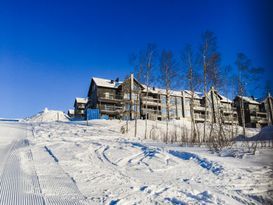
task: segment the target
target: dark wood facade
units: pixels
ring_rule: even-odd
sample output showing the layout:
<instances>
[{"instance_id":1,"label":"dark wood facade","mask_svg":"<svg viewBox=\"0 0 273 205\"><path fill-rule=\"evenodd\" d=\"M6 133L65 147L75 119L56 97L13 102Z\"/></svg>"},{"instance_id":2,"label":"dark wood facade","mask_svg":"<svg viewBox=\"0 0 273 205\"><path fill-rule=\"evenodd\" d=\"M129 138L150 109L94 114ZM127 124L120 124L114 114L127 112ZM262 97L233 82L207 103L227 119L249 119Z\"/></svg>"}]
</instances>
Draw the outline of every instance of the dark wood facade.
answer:
<instances>
[{"instance_id":1,"label":"dark wood facade","mask_svg":"<svg viewBox=\"0 0 273 205\"><path fill-rule=\"evenodd\" d=\"M267 126L268 125L268 121L267 114L263 108L261 103L257 101L252 97L238 96L236 96L236 98L234 100L237 110L239 122L240 125L243 125L243 116L244 114L245 126L248 127L252 127L254 128Z\"/></svg>"},{"instance_id":2,"label":"dark wood facade","mask_svg":"<svg viewBox=\"0 0 273 205\"><path fill-rule=\"evenodd\" d=\"M86 98L76 98L74 102L74 117L77 118L85 119L85 112L86 108L87 100Z\"/></svg>"},{"instance_id":3,"label":"dark wood facade","mask_svg":"<svg viewBox=\"0 0 273 205\"><path fill-rule=\"evenodd\" d=\"M133 119L138 118L145 119L146 117L151 120L180 119L185 118L190 120L190 103L193 96L193 109L195 121L201 123L205 121L205 112L204 97L200 97L200 95L194 92L192 96L191 91L170 91L170 99L167 99L166 90L150 87L143 85L136 80L132 74L123 83L118 80L110 80L98 78L92 78L88 93L88 101L85 109L99 109L101 116L106 115L111 119ZM270 123L272 124L272 98L271 96L262 103L257 102L252 98L238 96L232 101L221 95L212 87L207 94L208 105L207 114L207 120L215 123L218 122L217 120L221 119L221 123L228 124L238 124L242 125L242 118L240 114L240 109L242 109L239 102L242 100L244 109L245 123L247 127L262 127ZM170 103L168 117L167 114L167 100Z\"/></svg>"},{"instance_id":4,"label":"dark wood facade","mask_svg":"<svg viewBox=\"0 0 273 205\"><path fill-rule=\"evenodd\" d=\"M273 125L273 98L270 94L269 92L268 95L262 102L261 107L261 108L264 113L265 111L267 115L268 123L269 125Z\"/></svg>"}]
</instances>

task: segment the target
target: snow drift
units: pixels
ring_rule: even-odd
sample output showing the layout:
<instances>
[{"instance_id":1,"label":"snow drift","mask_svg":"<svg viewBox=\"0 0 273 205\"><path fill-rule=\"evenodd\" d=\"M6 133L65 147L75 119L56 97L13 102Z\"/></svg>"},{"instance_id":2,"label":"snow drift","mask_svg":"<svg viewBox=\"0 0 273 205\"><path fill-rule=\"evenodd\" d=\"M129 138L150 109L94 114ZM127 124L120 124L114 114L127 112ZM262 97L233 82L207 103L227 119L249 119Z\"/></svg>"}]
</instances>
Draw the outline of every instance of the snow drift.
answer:
<instances>
[{"instance_id":1,"label":"snow drift","mask_svg":"<svg viewBox=\"0 0 273 205\"><path fill-rule=\"evenodd\" d=\"M48 110L46 107L43 111L31 117L24 119L25 122L48 122L61 121L66 122L64 121L69 121L69 118L64 112L55 110Z\"/></svg>"}]
</instances>

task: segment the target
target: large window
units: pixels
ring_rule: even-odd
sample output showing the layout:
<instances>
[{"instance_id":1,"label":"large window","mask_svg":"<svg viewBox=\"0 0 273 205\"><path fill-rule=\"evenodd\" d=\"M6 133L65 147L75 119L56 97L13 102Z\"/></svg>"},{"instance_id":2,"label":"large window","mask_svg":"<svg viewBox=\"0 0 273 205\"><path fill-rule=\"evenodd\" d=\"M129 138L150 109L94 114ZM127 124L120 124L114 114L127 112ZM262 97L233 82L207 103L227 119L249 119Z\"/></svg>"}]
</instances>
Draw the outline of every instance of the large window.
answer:
<instances>
[{"instance_id":1,"label":"large window","mask_svg":"<svg viewBox=\"0 0 273 205\"><path fill-rule=\"evenodd\" d=\"M165 95L161 95L161 104L164 106L166 106L166 96Z\"/></svg>"},{"instance_id":2,"label":"large window","mask_svg":"<svg viewBox=\"0 0 273 205\"><path fill-rule=\"evenodd\" d=\"M130 94L128 93L124 93L124 99L125 99L129 100L130 98Z\"/></svg>"},{"instance_id":3,"label":"large window","mask_svg":"<svg viewBox=\"0 0 273 205\"><path fill-rule=\"evenodd\" d=\"M190 99L189 98L185 98L185 107L190 107Z\"/></svg>"},{"instance_id":4,"label":"large window","mask_svg":"<svg viewBox=\"0 0 273 205\"><path fill-rule=\"evenodd\" d=\"M104 95L105 98L108 99L109 99L110 94L108 93L110 92L105 92Z\"/></svg>"},{"instance_id":5,"label":"large window","mask_svg":"<svg viewBox=\"0 0 273 205\"><path fill-rule=\"evenodd\" d=\"M170 97L170 103L171 105L175 105L175 97Z\"/></svg>"},{"instance_id":6,"label":"large window","mask_svg":"<svg viewBox=\"0 0 273 205\"><path fill-rule=\"evenodd\" d=\"M161 112L162 116L167 116L167 111L165 107L162 107Z\"/></svg>"}]
</instances>

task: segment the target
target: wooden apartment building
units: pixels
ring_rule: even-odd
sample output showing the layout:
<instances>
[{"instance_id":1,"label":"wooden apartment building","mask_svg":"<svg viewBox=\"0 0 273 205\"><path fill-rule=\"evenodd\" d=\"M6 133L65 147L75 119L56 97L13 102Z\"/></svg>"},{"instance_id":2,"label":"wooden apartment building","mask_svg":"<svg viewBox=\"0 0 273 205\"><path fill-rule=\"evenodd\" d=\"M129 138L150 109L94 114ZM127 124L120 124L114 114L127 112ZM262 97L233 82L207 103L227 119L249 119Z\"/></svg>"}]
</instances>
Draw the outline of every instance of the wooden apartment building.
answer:
<instances>
[{"instance_id":1,"label":"wooden apartment building","mask_svg":"<svg viewBox=\"0 0 273 205\"><path fill-rule=\"evenodd\" d=\"M247 127L252 127L254 128L259 127L263 127L268 125L268 119L267 114L264 108L263 109L263 104L254 99L254 97L238 96L236 96L234 100L235 105L237 109L239 124L241 125L243 124L243 120L244 118L246 128Z\"/></svg>"},{"instance_id":2,"label":"wooden apartment building","mask_svg":"<svg viewBox=\"0 0 273 205\"><path fill-rule=\"evenodd\" d=\"M268 125L272 125L273 123L273 98L270 94L269 92L268 95L262 102L261 105L261 109L264 113L265 111L267 115Z\"/></svg>"},{"instance_id":3,"label":"wooden apartment building","mask_svg":"<svg viewBox=\"0 0 273 205\"><path fill-rule=\"evenodd\" d=\"M153 87L148 87L138 82L132 75L122 83L119 79L113 80L98 78L92 78L88 93L88 101L86 109L94 109L96 108L100 110L101 115L106 115L111 118L120 119L134 119L135 117L145 119L146 117L151 120L177 119L190 118L190 104L191 92L186 90L184 91L170 91L169 100L167 96L166 90ZM194 100L194 112L197 122L204 122L204 109L201 104L201 97L196 93L193 94ZM170 102L167 108L167 99Z\"/></svg>"},{"instance_id":4,"label":"wooden apartment building","mask_svg":"<svg viewBox=\"0 0 273 205\"><path fill-rule=\"evenodd\" d=\"M216 90L215 90L213 86L208 92L207 95L208 116L208 121L216 122L224 124L238 124L238 117L236 108L234 106L233 101L222 95ZM202 103L205 107L205 101L203 96Z\"/></svg>"},{"instance_id":5,"label":"wooden apartment building","mask_svg":"<svg viewBox=\"0 0 273 205\"><path fill-rule=\"evenodd\" d=\"M75 118L80 118L84 119L85 117L85 113L86 105L88 101L88 99L86 98L81 98L77 97L76 99L75 97L74 106L74 113L73 113Z\"/></svg>"},{"instance_id":6,"label":"wooden apartment building","mask_svg":"<svg viewBox=\"0 0 273 205\"><path fill-rule=\"evenodd\" d=\"M191 101L193 105L194 120L201 123L205 121L205 97L200 95L202 93L192 92L188 90L178 91L171 90L169 94L166 94L166 90L153 87L149 87L137 81L132 74L124 81L120 81L118 77L114 80L93 77L88 91L88 98L84 99L76 98L75 103L75 116L83 117L86 109L98 109L101 117L105 116L111 119L133 119L137 118L154 120L177 119L186 119L191 120L190 109ZM246 127L262 127L272 123L273 119L273 113L272 109L273 99L270 95L260 103L253 98L242 96L238 96L232 101L221 94L212 87L207 94L207 120L214 123L219 122L226 124L238 124L242 125L242 118L240 110L244 109L244 116Z\"/></svg>"}]
</instances>

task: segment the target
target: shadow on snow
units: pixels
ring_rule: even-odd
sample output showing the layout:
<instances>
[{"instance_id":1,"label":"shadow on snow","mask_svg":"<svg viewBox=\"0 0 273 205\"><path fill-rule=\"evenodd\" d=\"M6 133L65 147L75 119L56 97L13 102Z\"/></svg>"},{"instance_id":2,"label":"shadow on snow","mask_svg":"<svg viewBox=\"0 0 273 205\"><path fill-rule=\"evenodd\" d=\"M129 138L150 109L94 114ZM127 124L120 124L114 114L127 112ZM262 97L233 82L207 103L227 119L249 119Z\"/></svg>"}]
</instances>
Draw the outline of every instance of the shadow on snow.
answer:
<instances>
[{"instance_id":1,"label":"shadow on snow","mask_svg":"<svg viewBox=\"0 0 273 205\"><path fill-rule=\"evenodd\" d=\"M222 166L217 164L217 163L210 161L204 158L201 158L197 155L192 153L186 152L182 152L171 150L169 150L169 153L174 156L184 160L192 160L199 164L201 167L213 172L214 174L218 175L222 172L223 168Z\"/></svg>"}]
</instances>

